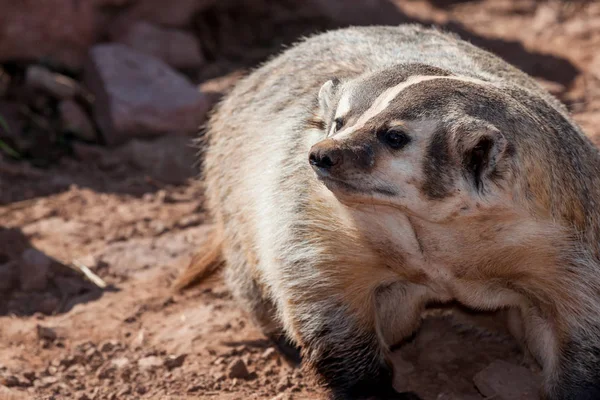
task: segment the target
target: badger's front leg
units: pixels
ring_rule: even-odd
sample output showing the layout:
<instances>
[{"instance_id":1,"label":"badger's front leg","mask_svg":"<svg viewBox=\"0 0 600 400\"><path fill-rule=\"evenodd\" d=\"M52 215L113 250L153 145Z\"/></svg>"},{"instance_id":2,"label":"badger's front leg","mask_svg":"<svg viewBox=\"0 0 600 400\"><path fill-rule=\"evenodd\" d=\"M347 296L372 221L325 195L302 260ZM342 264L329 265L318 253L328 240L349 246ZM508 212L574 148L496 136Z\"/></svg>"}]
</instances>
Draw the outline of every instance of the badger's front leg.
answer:
<instances>
[{"instance_id":1,"label":"badger's front leg","mask_svg":"<svg viewBox=\"0 0 600 400\"><path fill-rule=\"evenodd\" d=\"M570 316L563 315L545 320L537 316L529 322L529 333L528 337L529 345L535 353L540 354L544 365L544 372L545 384L543 390L543 398L547 400L587 400L600 399L600 325L598 309L593 317L597 320L591 324L587 316L574 314ZM580 318L579 322L573 321Z\"/></svg>"},{"instance_id":2,"label":"badger's front leg","mask_svg":"<svg viewBox=\"0 0 600 400\"><path fill-rule=\"evenodd\" d=\"M304 365L315 374L330 391L331 399L341 400L376 399L396 399L400 400L419 399L415 394L406 392L400 393L393 388L393 368L388 360L389 348L385 337L389 330L378 317L386 317L391 312L388 289L369 285L367 279L345 286L326 278L311 280L310 289L296 287L287 292L299 294L288 298L283 312L286 326L302 349L302 357ZM394 315L405 315L404 319L395 318L397 329L399 320L403 320L407 323L401 330L410 333L418 325L419 317L418 304L411 298L406 298L406 302L396 304ZM381 290L384 290L385 304L381 307Z\"/></svg>"},{"instance_id":3,"label":"badger's front leg","mask_svg":"<svg viewBox=\"0 0 600 400\"><path fill-rule=\"evenodd\" d=\"M560 278L548 275L543 279L528 282L531 303L521 307L521 316L523 320L522 331L518 336L522 336L530 350L543 366L544 382L542 397L546 400L585 400L600 399L600 286L591 265L573 265L560 269Z\"/></svg>"}]
</instances>

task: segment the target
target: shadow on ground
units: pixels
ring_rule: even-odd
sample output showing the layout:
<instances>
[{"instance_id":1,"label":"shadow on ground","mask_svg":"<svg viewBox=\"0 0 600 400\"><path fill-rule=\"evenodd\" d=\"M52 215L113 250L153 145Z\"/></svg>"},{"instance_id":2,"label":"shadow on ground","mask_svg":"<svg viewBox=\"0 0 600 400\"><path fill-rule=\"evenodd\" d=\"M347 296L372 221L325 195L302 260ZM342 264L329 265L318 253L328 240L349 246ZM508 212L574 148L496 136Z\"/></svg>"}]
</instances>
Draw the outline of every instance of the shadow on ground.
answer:
<instances>
[{"instance_id":1,"label":"shadow on ground","mask_svg":"<svg viewBox=\"0 0 600 400\"><path fill-rule=\"evenodd\" d=\"M26 316L38 313L50 315L65 313L72 309L75 305L99 299L104 292L83 278L79 273L48 256L31 245L28 238L18 229L0 227L0 316L9 315Z\"/></svg>"}]
</instances>

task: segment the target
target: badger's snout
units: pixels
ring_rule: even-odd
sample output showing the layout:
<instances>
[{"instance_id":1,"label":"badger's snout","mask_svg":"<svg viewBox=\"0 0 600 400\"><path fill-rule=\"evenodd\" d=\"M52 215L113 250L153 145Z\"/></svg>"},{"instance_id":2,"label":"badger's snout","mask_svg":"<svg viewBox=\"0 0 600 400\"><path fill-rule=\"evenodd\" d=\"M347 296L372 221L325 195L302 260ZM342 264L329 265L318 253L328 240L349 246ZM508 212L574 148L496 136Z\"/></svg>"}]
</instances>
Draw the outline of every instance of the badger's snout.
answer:
<instances>
[{"instance_id":1,"label":"badger's snout","mask_svg":"<svg viewBox=\"0 0 600 400\"><path fill-rule=\"evenodd\" d=\"M343 152L333 139L326 139L314 145L311 149L309 155L309 161L312 167L318 173L328 172L337 166L341 165L343 161Z\"/></svg>"},{"instance_id":2,"label":"badger's snout","mask_svg":"<svg viewBox=\"0 0 600 400\"><path fill-rule=\"evenodd\" d=\"M351 145L329 138L317 143L310 148L309 157L309 162L318 175L324 176L335 175L340 178L352 172L366 172L374 163L374 155L370 145Z\"/></svg>"}]
</instances>

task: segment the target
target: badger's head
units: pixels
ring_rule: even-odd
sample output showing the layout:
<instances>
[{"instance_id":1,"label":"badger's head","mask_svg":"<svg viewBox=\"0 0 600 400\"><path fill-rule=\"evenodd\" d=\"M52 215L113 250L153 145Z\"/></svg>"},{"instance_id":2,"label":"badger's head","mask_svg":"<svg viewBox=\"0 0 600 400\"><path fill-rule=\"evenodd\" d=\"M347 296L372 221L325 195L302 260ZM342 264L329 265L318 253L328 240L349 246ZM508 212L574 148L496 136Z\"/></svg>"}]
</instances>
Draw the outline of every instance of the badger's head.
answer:
<instances>
[{"instance_id":1,"label":"badger's head","mask_svg":"<svg viewBox=\"0 0 600 400\"><path fill-rule=\"evenodd\" d=\"M430 220L442 221L478 209L502 206L511 196L511 181L514 177L515 156L519 142L530 142L528 153L535 145L535 137L544 133L535 129L539 125L506 89L496 84L472 78L454 76L444 70L413 64L395 67L353 80L343 81L334 78L323 84L318 95L320 112L325 126L325 136L310 148L309 161L317 176L342 202L351 205L388 205Z\"/></svg>"}]
</instances>

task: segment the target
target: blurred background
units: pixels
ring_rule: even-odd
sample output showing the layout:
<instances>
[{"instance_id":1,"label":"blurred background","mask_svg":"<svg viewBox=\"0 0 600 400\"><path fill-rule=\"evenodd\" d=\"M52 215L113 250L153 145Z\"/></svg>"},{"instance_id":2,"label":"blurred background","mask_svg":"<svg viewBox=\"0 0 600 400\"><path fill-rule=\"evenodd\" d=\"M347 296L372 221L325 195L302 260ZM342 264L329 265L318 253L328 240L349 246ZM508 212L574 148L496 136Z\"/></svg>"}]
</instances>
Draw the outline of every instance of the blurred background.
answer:
<instances>
[{"instance_id":1,"label":"blurred background","mask_svg":"<svg viewBox=\"0 0 600 400\"><path fill-rule=\"evenodd\" d=\"M170 283L212 227L204 211L201 184L194 179L198 173L197 150L190 144L213 106L245 73L306 35L349 25L418 23L450 31L498 55L528 73L567 105L593 142L600 143L600 2L586 0L0 0L0 339L0 398L113 399L137 398L288 399L315 398L320 391L297 370L287 366L241 313L220 281L182 295L169 292ZM520 354L514 342L504 334L476 329L452 313L427 320L424 331L395 362L403 381L429 399L535 398L537 379L535 366Z\"/></svg>"}]
</instances>

